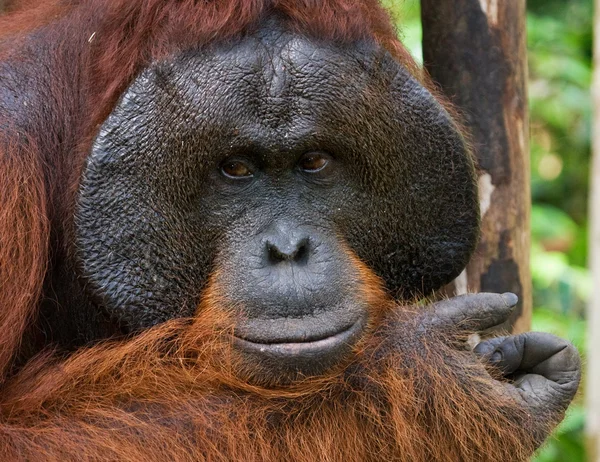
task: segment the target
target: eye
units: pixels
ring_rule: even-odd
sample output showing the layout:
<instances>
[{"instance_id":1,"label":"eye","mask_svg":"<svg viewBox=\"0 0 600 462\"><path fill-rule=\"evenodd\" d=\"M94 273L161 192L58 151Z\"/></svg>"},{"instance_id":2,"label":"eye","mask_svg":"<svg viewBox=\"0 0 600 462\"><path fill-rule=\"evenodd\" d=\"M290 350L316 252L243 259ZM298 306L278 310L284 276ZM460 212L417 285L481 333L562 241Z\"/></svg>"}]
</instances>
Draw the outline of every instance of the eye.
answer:
<instances>
[{"instance_id":1,"label":"eye","mask_svg":"<svg viewBox=\"0 0 600 462\"><path fill-rule=\"evenodd\" d=\"M253 172L250 166L244 162L239 160L229 160L224 162L221 166L221 172L227 177L235 179L242 179L249 178L253 176Z\"/></svg>"},{"instance_id":2,"label":"eye","mask_svg":"<svg viewBox=\"0 0 600 462\"><path fill-rule=\"evenodd\" d=\"M304 155L303 155L298 164L300 169L308 173L312 173L320 171L324 169L328 165L330 161L330 157L328 155L321 153L309 153Z\"/></svg>"}]
</instances>

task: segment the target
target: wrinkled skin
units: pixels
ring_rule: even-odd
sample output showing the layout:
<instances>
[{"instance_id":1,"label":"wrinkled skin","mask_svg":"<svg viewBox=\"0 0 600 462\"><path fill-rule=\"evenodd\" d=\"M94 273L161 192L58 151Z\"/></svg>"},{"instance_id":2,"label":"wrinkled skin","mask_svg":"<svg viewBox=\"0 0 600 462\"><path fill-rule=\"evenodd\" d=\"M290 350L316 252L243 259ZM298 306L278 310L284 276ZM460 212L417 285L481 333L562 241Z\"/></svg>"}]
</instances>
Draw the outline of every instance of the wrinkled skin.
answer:
<instances>
[{"instance_id":1,"label":"wrinkled skin","mask_svg":"<svg viewBox=\"0 0 600 462\"><path fill-rule=\"evenodd\" d=\"M348 252L357 255L383 280L388 291L407 297L436 289L456 276L467 262L478 235L478 209L473 166L459 131L443 108L407 71L377 46L368 42L352 48L324 44L285 31L274 19L240 42L188 53L145 70L131 86L99 132L84 172L77 215L79 253L90 296L128 331L144 328L174 317L191 315L211 270L219 268L214 281L232 306L241 306L243 317L236 328L237 346L274 378L297 372L317 376L347 357L351 347L365 335L370 315L356 288L363 282ZM520 336L483 341L474 351L515 380L507 389L534 410L563 412L578 387L579 361L572 345L547 334L524 334ZM509 296L481 295L455 298L435 305L424 322L449 330L455 327L475 331L503 322L515 301Z\"/></svg>"},{"instance_id":2,"label":"wrinkled skin","mask_svg":"<svg viewBox=\"0 0 600 462\"><path fill-rule=\"evenodd\" d=\"M542 427L547 418L559 420L577 392L581 376L581 362L576 348L567 341L548 333L528 332L519 335L498 337L485 340L478 344L473 351L479 358L500 373L505 380L504 385L507 393L522 404L525 409L534 416L539 417L540 428L533 428L532 432L539 434L538 441L542 442L547 437ZM444 331L459 330L470 333L481 333L505 323L517 302L517 297L509 292L503 295L482 293L461 296L433 304L425 313L422 323L423 329L438 329Z\"/></svg>"},{"instance_id":3,"label":"wrinkled skin","mask_svg":"<svg viewBox=\"0 0 600 462\"><path fill-rule=\"evenodd\" d=\"M149 66L134 80L101 127L84 166L75 206L74 241L68 251L53 263L40 323L43 340L70 349L109 337L131 334L175 318L192 317L207 287L216 291L237 320L234 345L250 366L260 365L263 382L284 385L300 376L319 376L346 362L358 344L372 334L384 336L388 346L400 350L432 333L479 332L503 323L517 300L511 295L477 294L441 301L418 314L419 326L409 337L401 335L404 324L395 325L393 313L378 327L362 289L379 285L401 303L432 292L455 278L468 262L479 236L479 211L474 165L460 130L446 110L405 68L372 40L348 45L325 43L287 30L275 17L241 39L186 52ZM530 333L482 341L472 353L457 344L467 365L482 361L499 370L506 381L497 382L532 415L540 415L540 427L532 429L540 443L547 434L547 422L557 422L576 392L580 374L579 356L569 343L548 334ZM0 110L11 115L14 83L0 90ZM54 316L56 304L61 307L61 316Z\"/></svg>"},{"instance_id":4,"label":"wrinkled skin","mask_svg":"<svg viewBox=\"0 0 600 462\"><path fill-rule=\"evenodd\" d=\"M456 276L466 263L478 237L478 208L473 165L461 133L443 107L408 71L377 44L365 41L350 47L321 42L289 32L274 18L254 33L236 42L195 50L148 68L133 83L99 131L84 169L76 214L77 254L87 296L127 332L142 329L173 318L192 315L210 276L225 301L241 319L237 327L238 345L258 362L270 361L274 378L287 371L318 375L347 357L351 349L367 333L372 314L359 291L370 284L355 263L357 257L384 282L387 292L407 298L436 289Z\"/></svg>"}]
</instances>

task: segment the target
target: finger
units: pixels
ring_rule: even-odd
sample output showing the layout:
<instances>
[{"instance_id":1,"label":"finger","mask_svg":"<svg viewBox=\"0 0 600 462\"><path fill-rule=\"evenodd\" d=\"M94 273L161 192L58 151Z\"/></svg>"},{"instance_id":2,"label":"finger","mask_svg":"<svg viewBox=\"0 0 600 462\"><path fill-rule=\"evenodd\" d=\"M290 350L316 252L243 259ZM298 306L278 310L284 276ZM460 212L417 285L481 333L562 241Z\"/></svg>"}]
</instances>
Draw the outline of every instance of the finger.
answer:
<instances>
[{"instance_id":1,"label":"finger","mask_svg":"<svg viewBox=\"0 0 600 462\"><path fill-rule=\"evenodd\" d=\"M476 345L473 351L476 355L488 361L497 347L508 337L497 337L483 341Z\"/></svg>"},{"instance_id":2,"label":"finger","mask_svg":"<svg viewBox=\"0 0 600 462\"><path fill-rule=\"evenodd\" d=\"M521 368L523 356L523 348L524 338L520 336L511 336L509 337L498 337L481 342L474 351L481 356L485 356L486 361L501 371L505 375L513 374Z\"/></svg>"},{"instance_id":3,"label":"finger","mask_svg":"<svg viewBox=\"0 0 600 462\"><path fill-rule=\"evenodd\" d=\"M523 337L523 349L524 347L521 369L531 373L541 375L554 382L561 383L565 383L578 377L581 366L580 359L577 349L568 341L547 333L535 332L524 333L518 337Z\"/></svg>"},{"instance_id":4,"label":"finger","mask_svg":"<svg viewBox=\"0 0 600 462\"><path fill-rule=\"evenodd\" d=\"M517 295L510 293L501 294L483 293L477 294L467 294L438 302L432 305L430 324L444 328L456 328L471 332L480 332L498 326L506 321L518 301Z\"/></svg>"},{"instance_id":5,"label":"finger","mask_svg":"<svg viewBox=\"0 0 600 462\"><path fill-rule=\"evenodd\" d=\"M478 346L479 350L487 352L489 361L507 374L519 372L530 373L541 375L552 381L564 381L566 377L570 377L580 369L580 362L578 353L574 346L567 341L547 333L529 332L523 334L507 337L502 337L481 342L486 345ZM490 351L493 345L495 350Z\"/></svg>"},{"instance_id":6,"label":"finger","mask_svg":"<svg viewBox=\"0 0 600 462\"><path fill-rule=\"evenodd\" d=\"M546 333L526 333L521 335L493 338L482 342L473 349L477 355L494 365L506 375L511 375L514 381L504 383L504 390L521 404L523 408L533 419L530 423L532 433L541 444L547 436L550 426L560 421L577 391L580 380L581 365L577 350L567 341Z\"/></svg>"},{"instance_id":7,"label":"finger","mask_svg":"<svg viewBox=\"0 0 600 462\"><path fill-rule=\"evenodd\" d=\"M482 342L487 344L480 346L480 351L486 351L489 362L497 367L506 375L512 374L517 378L511 386L534 411L545 412L549 411L562 412L566 409L576 393L580 381L581 365L579 355L575 347L567 341L546 333L531 332L523 334Z\"/></svg>"},{"instance_id":8,"label":"finger","mask_svg":"<svg viewBox=\"0 0 600 462\"><path fill-rule=\"evenodd\" d=\"M562 416L575 396L579 385L580 376L577 372L576 377L572 377L567 381L562 384L551 380L539 374L526 374L519 377L512 385L507 384L513 391L517 392L522 401L526 404L532 414L552 416L550 415Z\"/></svg>"}]
</instances>

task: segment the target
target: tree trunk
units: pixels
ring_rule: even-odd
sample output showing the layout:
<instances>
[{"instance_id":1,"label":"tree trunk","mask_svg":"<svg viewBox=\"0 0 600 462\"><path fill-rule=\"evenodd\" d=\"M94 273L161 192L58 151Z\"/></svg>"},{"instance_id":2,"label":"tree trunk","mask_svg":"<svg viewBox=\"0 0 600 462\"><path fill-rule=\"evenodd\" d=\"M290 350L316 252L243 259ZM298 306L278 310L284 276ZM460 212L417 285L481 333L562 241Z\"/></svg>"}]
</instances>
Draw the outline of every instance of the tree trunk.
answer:
<instances>
[{"instance_id":1,"label":"tree trunk","mask_svg":"<svg viewBox=\"0 0 600 462\"><path fill-rule=\"evenodd\" d=\"M531 321L532 295L529 261L530 243L530 193L529 128L527 99L526 0L422 0L423 42L424 63L432 78L459 109L471 134L479 169L479 186L482 221L482 237L475 256L450 289L451 294L459 294L468 291L515 292L521 301L509 321L514 333L529 330Z\"/></svg>"},{"instance_id":2,"label":"tree trunk","mask_svg":"<svg viewBox=\"0 0 600 462\"><path fill-rule=\"evenodd\" d=\"M589 258L594 288L600 285L600 66L600 0L596 0L596 14L594 28L595 33L594 58L595 69L592 90L593 97L594 119L592 133L593 154L591 178L591 192L589 210L591 220L589 248ZM600 297L593 294L589 301L588 312L588 335L589 339L588 348L586 402L587 416L588 456L589 460L597 460L600 455L600 326Z\"/></svg>"}]
</instances>

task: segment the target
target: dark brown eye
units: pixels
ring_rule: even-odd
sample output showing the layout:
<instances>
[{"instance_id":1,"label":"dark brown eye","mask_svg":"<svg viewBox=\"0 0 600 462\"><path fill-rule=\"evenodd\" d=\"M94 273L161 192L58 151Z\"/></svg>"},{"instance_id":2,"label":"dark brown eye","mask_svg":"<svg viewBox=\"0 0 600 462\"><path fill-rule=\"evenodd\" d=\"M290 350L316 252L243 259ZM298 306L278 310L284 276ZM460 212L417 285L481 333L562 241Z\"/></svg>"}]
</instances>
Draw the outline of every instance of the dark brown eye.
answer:
<instances>
[{"instance_id":1,"label":"dark brown eye","mask_svg":"<svg viewBox=\"0 0 600 462\"><path fill-rule=\"evenodd\" d=\"M252 171L248 165L241 161L234 160L232 161L228 161L221 165L221 170L225 176L237 179L240 178L248 178L253 175Z\"/></svg>"},{"instance_id":2,"label":"dark brown eye","mask_svg":"<svg viewBox=\"0 0 600 462\"><path fill-rule=\"evenodd\" d=\"M311 173L320 171L328 165L329 161L329 157L323 154L319 153L310 153L305 155L301 158L299 162L299 166L303 171Z\"/></svg>"}]
</instances>

